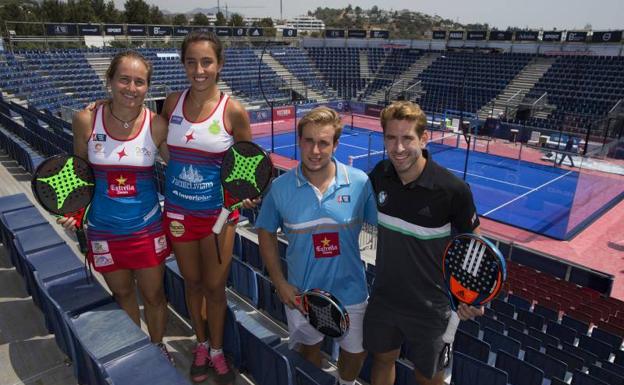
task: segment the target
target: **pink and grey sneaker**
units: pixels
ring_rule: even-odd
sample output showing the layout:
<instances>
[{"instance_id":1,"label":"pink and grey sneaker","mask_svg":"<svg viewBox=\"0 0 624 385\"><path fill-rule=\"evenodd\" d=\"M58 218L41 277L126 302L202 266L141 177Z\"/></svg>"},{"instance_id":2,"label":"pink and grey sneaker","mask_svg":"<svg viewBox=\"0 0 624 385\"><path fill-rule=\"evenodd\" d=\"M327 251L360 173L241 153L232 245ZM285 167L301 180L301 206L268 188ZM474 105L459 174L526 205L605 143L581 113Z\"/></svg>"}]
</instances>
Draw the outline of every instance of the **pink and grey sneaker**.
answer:
<instances>
[{"instance_id":1,"label":"pink and grey sneaker","mask_svg":"<svg viewBox=\"0 0 624 385\"><path fill-rule=\"evenodd\" d=\"M164 343L161 342L156 344L156 346L160 349L163 356L169 361L172 366L175 366L175 362L172 355L170 353Z\"/></svg>"},{"instance_id":2,"label":"pink and grey sneaker","mask_svg":"<svg viewBox=\"0 0 624 385\"><path fill-rule=\"evenodd\" d=\"M220 384L224 385L233 383L235 376L229 363L223 353L221 353L211 357L211 365L213 368L216 375L216 381Z\"/></svg>"},{"instance_id":3,"label":"pink and grey sneaker","mask_svg":"<svg viewBox=\"0 0 624 385\"><path fill-rule=\"evenodd\" d=\"M195 349L193 349L193 360L192 364L190 368L190 377L193 382L201 382L205 381L208 377L208 369L211 364L208 348L202 343L198 343Z\"/></svg>"}]
</instances>

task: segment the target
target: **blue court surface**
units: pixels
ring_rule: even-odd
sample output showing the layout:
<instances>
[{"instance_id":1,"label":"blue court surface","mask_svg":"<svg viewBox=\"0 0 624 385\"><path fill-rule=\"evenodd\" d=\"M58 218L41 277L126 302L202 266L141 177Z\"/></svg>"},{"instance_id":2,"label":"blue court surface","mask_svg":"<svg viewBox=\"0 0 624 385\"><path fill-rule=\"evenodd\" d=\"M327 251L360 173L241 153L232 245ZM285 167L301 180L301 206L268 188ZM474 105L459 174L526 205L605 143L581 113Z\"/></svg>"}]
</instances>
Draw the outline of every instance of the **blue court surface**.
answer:
<instances>
[{"instance_id":1,"label":"blue court surface","mask_svg":"<svg viewBox=\"0 0 624 385\"><path fill-rule=\"evenodd\" d=\"M579 179L579 172L480 152L470 151L466 179L473 193L478 212L480 216L561 240L568 239L577 233L607 208L603 206L590 210L584 210L582 218L571 214ZM356 157L352 165L369 172L378 161L383 158L383 139L381 134L368 131L352 130L347 126L343 131L336 154L337 160L349 164L349 156ZM434 160L462 178L466 153L465 149L457 147L457 136L439 143L431 141L428 146ZM294 132L274 135L274 149L277 154L294 159L299 159L298 147L296 148ZM254 140L268 151L271 147L271 137L261 137ZM369 148L376 149L370 159L366 156Z\"/></svg>"}]
</instances>

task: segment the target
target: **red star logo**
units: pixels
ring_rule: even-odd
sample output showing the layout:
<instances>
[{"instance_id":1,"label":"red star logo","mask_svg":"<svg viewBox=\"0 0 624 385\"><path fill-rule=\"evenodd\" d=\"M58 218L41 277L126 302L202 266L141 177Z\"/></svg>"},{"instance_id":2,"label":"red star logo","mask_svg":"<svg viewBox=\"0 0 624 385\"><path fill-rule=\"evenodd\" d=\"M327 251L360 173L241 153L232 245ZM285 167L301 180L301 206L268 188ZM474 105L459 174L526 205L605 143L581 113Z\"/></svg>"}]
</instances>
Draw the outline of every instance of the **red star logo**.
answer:
<instances>
[{"instance_id":1,"label":"red star logo","mask_svg":"<svg viewBox=\"0 0 624 385\"><path fill-rule=\"evenodd\" d=\"M117 152L117 153L119 157L118 161L119 160L121 160L124 156L128 156L127 155L125 152L125 147L119 152Z\"/></svg>"},{"instance_id":2,"label":"red star logo","mask_svg":"<svg viewBox=\"0 0 624 385\"><path fill-rule=\"evenodd\" d=\"M194 131L191 131L189 134L185 135L186 139L186 143L187 143L192 140L195 139L193 135Z\"/></svg>"}]
</instances>

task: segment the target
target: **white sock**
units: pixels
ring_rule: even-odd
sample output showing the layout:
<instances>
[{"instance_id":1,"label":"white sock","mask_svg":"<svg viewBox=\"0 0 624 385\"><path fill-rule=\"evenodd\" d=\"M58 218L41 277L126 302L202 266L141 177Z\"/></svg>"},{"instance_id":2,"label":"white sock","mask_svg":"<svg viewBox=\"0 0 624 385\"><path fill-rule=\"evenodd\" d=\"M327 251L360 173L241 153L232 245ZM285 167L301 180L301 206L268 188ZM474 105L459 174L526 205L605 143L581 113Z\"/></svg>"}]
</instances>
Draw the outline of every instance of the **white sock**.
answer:
<instances>
[{"instance_id":1,"label":"white sock","mask_svg":"<svg viewBox=\"0 0 624 385\"><path fill-rule=\"evenodd\" d=\"M211 348L210 350L210 354L211 358L212 358L218 355L223 354L223 349L217 349Z\"/></svg>"},{"instance_id":2,"label":"white sock","mask_svg":"<svg viewBox=\"0 0 624 385\"><path fill-rule=\"evenodd\" d=\"M198 342L198 345L203 345L207 350L211 350L210 349L209 341L207 340L203 342Z\"/></svg>"},{"instance_id":3,"label":"white sock","mask_svg":"<svg viewBox=\"0 0 624 385\"><path fill-rule=\"evenodd\" d=\"M341 378L339 378L339 384L342 385L353 385L355 384L355 380L347 381L349 380L344 380Z\"/></svg>"}]
</instances>

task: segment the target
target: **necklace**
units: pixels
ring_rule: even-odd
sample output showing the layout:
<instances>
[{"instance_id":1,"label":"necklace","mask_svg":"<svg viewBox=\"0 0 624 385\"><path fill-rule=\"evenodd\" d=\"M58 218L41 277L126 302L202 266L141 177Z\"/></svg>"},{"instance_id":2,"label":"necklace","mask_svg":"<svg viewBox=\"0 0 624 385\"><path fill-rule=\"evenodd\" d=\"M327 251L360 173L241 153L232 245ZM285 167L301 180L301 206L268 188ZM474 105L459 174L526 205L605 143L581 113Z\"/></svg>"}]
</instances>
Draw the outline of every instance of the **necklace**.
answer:
<instances>
[{"instance_id":1,"label":"necklace","mask_svg":"<svg viewBox=\"0 0 624 385\"><path fill-rule=\"evenodd\" d=\"M117 120L123 124L124 129L128 129L130 127L130 123L134 121L140 116L143 111L143 108L141 108L139 112L135 117L131 119L126 121L116 116L113 111L112 104L110 104L110 108L109 109L112 116Z\"/></svg>"}]
</instances>

